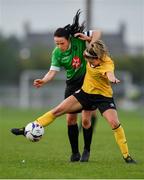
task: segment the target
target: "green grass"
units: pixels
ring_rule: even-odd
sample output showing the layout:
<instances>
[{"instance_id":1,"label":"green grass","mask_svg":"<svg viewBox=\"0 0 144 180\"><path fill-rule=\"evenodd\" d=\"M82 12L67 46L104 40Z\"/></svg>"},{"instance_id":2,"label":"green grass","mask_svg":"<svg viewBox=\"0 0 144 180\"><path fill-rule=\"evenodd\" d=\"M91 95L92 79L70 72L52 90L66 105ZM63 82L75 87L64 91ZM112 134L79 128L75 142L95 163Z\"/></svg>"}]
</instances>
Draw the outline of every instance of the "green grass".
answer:
<instances>
[{"instance_id":1,"label":"green grass","mask_svg":"<svg viewBox=\"0 0 144 180\"><path fill-rule=\"evenodd\" d=\"M66 179L71 178L102 179L117 179L128 179L126 178L137 179L144 178L144 111L130 112L119 111L119 115L127 137L130 152L134 158L138 161L138 165L129 165L124 162L122 158L119 150L115 142L111 129L105 120L99 115L99 120L94 134L92 143L90 161L87 163L71 163L68 161L71 153L69 142L68 143L67 130L65 116L58 118L55 122L45 129L45 134L40 142L34 143L30 142L25 138L21 136L17 137L10 133L10 129L13 127L21 127L32 121L37 117L45 112L44 110L23 110L7 108L1 108L0 111L0 178L19 179L27 178L28 179L33 178L50 179L48 178ZM79 137L80 143L80 151L82 152L83 143L82 132ZM25 159L25 163L21 162Z\"/></svg>"}]
</instances>

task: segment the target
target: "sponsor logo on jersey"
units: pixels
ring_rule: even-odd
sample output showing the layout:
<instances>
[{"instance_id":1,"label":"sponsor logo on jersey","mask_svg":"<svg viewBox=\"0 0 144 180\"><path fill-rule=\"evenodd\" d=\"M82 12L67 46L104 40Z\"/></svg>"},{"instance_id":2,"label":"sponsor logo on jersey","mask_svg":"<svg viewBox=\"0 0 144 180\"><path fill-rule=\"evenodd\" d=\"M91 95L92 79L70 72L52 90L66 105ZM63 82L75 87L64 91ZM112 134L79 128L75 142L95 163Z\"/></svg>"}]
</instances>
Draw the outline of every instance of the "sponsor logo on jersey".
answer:
<instances>
[{"instance_id":1,"label":"sponsor logo on jersey","mask_svg":"<svg viewBox=\"0 0 144 180\"><path fill-rule=\"evenodd\" d=\"M62 60L66 60L71 56L66 56L62 58Z\"/></svg>"}]
</instances>

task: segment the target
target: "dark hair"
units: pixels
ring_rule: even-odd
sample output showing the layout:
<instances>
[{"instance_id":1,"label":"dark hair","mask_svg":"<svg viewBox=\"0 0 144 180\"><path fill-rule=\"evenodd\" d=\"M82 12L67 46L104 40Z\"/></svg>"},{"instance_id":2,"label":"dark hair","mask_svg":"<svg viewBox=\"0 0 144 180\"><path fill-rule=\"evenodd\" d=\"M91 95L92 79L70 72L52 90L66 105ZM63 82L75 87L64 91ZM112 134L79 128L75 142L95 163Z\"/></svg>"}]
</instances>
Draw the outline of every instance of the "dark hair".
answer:
<instances>
[{"instance_id":1,"label":"dark hair","mask_svg":"<svg viewBox=\"0 0 144 180\"><path fill-rule=\"evenodd\" d=\"M69 24L62 28L59 28L54 32L54 36L61 37L66 37L64 38L69 39L70 35L73 36L74 36L74 34L79 32L82 33L84 31L85 27L85 22L83 22L80 26L79 22L79 18L81 13L80 10L81 9L79 9L73 19L73 24L71 25Z\"/></svg>"},{"instance_id":2,"label":"dark hair","mask_svg":"<svg viewBox=\"0 0 144 180\"><path fill-rule=\"evenodd\" d=\"M64 38L69 39L70 34L69 33L66 29L62 28L58 28L54 33L54 38L55 36L58 37L66 37Z\"/></svg>"}]
</instances>

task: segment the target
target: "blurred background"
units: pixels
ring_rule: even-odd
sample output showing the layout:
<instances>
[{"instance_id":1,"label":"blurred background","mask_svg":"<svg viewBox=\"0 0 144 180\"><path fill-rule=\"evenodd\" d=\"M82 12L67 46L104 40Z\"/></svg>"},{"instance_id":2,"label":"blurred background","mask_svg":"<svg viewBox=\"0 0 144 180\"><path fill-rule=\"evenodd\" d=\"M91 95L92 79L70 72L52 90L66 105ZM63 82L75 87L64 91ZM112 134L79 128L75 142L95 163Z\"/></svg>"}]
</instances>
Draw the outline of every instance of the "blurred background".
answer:
<instances>
[{"instance_id":1,"label":"blurred background","mask_svg":"<svg viewBox=\"0 0 144 180\"><path fill-rule=\"evenodd\" d=\"M61 71L57 76L54 81L39 89L34 88L32 84L34 79L43 77L44 74L49 70L51 58L51 53L54 47L53 37L53 33L57 28L62 27L72 22L74 16L77 10L81 8L81 23L86 19L87 29L100 29L102 32L102 38L108 47L116 66L116 75L121 80L121 84L113 86L116 99L119 107L129 110L136 109L144 105L144 32L144 0L0 0L0 106L11 107L29 108L31 107L36 108L51 107L63 100L63 97L65 85L65 72Z\"/></svg>"}]
</instances>

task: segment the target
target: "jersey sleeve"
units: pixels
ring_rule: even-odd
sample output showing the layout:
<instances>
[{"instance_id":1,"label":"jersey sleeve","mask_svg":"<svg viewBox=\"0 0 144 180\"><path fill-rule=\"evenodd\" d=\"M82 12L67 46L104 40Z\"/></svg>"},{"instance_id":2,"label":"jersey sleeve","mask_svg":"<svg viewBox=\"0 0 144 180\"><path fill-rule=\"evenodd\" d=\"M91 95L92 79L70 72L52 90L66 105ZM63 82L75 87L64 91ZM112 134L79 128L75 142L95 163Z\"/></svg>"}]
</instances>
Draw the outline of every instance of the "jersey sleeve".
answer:
<instances>
[{"instance_id":1,"label":"jersey sleeve","mask_svg":"<svg viewBox=\"0 0 144 180\"><path fill-rule=\"evenodd\" d=\"M55 49L52 53L51 63L50 70L60 71L61 69L61 67L58 54L57 53Z\"/></svg>"},{"instance_id":2,"label":"jersey sleeve","mask_svg":"<svg viewBox=\"0 0 144 180\"><path fill-rule=\"evenodd\" d=\"M114 72L114 64L112 60L110 59L112 58L106 57L105 61L102 67L101 72L104 76L106 74L104 73L110 72Z\"/></svg>"}]
</instances>

